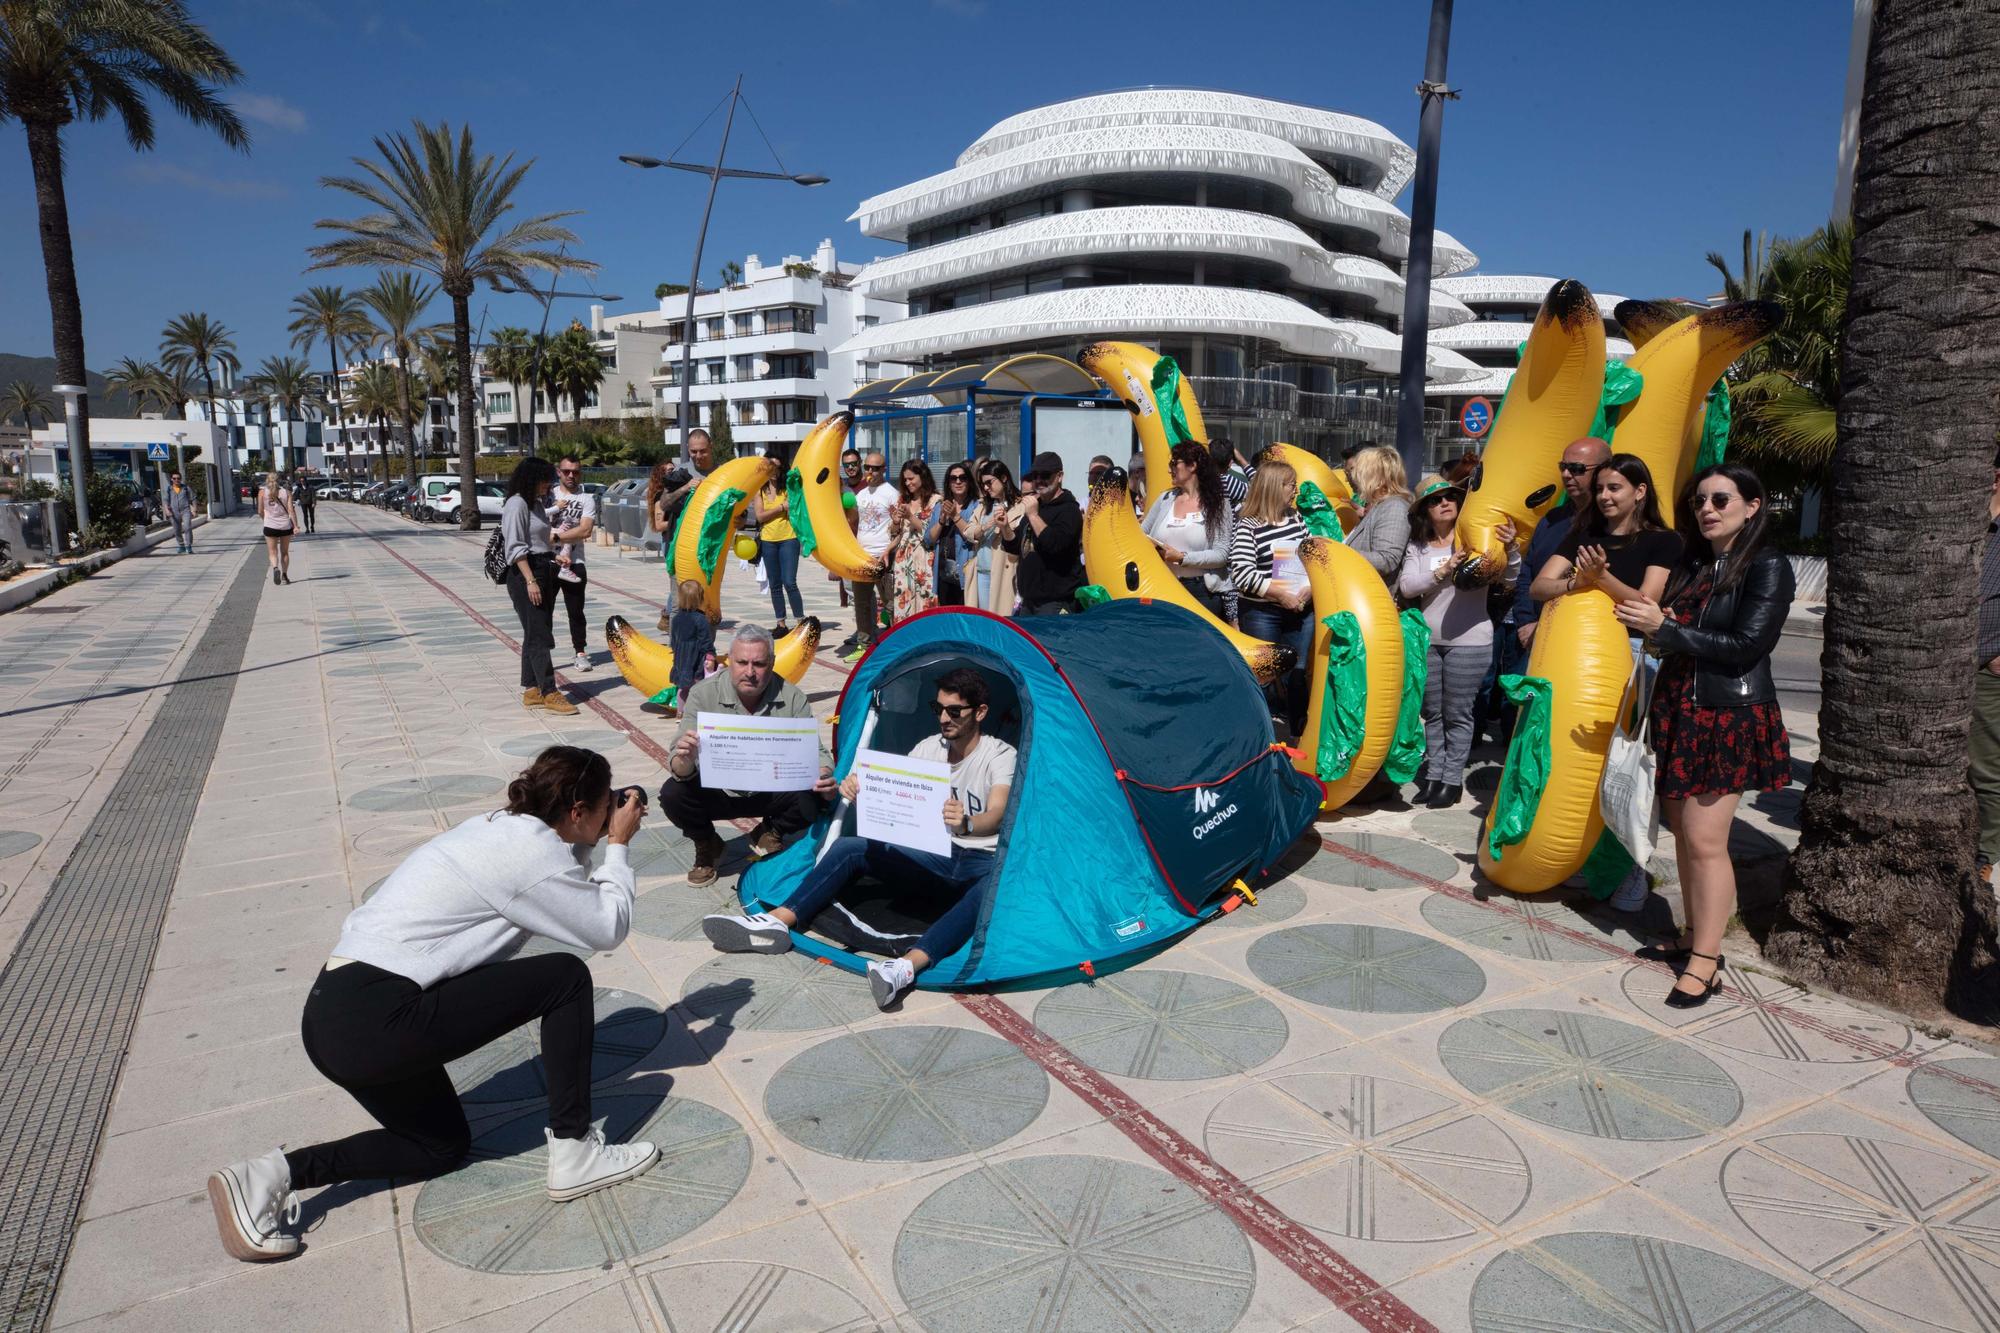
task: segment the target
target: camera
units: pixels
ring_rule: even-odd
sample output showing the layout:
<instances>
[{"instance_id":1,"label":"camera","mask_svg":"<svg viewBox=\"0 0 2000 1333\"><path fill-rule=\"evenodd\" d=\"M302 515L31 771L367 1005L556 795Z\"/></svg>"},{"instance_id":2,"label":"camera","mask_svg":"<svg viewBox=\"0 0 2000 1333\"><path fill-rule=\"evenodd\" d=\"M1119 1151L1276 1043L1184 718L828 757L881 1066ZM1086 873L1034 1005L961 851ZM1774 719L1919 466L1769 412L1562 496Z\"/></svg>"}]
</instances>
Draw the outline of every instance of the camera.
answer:
<instances>
[{"instance_id":1,"label":"camera","mask_svg":"<svg viewBox=\"0 0 2000 1333\"><path fill-rule=\"evenodd\" d=\"M613 794L614 798L613 804L614 808L623 806L628 795L635 798L638 806L642 812L647 808L648 800L647 793L642 786L632 785L617 789Z\"/></svg>"}]
</instances>

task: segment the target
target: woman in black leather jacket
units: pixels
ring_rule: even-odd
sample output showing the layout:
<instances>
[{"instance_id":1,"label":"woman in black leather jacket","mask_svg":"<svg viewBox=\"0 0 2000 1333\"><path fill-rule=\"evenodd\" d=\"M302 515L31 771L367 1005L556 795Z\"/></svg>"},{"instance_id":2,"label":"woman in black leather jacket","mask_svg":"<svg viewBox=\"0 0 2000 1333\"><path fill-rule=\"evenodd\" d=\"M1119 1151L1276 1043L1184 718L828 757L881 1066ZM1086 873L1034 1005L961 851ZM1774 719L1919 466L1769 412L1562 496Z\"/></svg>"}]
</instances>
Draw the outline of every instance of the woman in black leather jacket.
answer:
<instances>
[{"instance_id":1,"label":"woman in black leather jacket","mask_svg":"<svg viewBox=\"0 0 2000 1333\"><path fill-rule=\"evenodd\" d=\"M1616 608L1621 623L1648 636L1652 651L1662 658L1649 721L1657 760L1656 789L1674 837L1687 921L1680 947L1641 950L1639 956L1679 964L1681 973L1665 1002L1683 1009L1703 1004L1719 987L1722 935L1735 904L1736 884L1728 850L1729 832L1742 792L1780 790L1791 782L1789 745L1769 661L1792 601L1795 584L1788 559L1765 543L1768 519L1763 486L1749 468L1727 463L1706 468L1694 478L1680 505L1681 526L1699 529L1659 604L1642 598L1627 599Z\"/></svg>"}]
</instances>

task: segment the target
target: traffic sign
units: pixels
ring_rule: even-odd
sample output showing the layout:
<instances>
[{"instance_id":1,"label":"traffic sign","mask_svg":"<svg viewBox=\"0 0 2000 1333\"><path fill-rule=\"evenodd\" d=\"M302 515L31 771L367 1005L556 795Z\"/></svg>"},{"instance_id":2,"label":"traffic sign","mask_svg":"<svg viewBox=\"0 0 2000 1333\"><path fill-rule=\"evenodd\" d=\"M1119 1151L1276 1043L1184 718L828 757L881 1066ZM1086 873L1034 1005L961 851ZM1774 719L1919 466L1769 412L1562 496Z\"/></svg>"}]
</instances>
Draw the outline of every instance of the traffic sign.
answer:
<instances>
[{"instance_id":1,"label":"traffic sign","mask_svg":"<svg viewBox=\"0 0 2000 1333\"><path fill-rule=\"evenodd\" d=\"M169 446L164 443L154 442L148 444L148 461L160 462L169 461L171 456Z\"/></svg>"},{"instance_id":2,"label":"traffic sign","mask_svg":"<svg viewBox=\"0 0 2000 1333\"><path fill-rule=\"evenodd\" d=\"M1461 410L1459 421L1462 428L1467 435L1477 438L1487 433L1493 423L1494 413L1491 402L1483 397L1475 397L1468 400Z\"/></svg>"}]
</instances>

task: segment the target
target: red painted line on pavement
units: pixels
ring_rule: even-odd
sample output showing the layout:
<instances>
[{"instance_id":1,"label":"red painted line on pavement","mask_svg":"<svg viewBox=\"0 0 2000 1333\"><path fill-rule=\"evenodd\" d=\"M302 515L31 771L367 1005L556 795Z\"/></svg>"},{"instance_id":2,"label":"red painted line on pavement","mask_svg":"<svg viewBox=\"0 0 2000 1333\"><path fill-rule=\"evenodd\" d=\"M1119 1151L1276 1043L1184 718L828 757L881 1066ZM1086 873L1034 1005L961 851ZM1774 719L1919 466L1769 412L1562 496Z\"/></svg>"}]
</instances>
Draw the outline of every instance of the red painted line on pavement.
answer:
<instances>
[{"instance_id":1,"label":"red painted line on pavement","mask_svg":"<svg viewBox=\"0 0 2000 1333\"><path fill-rule=\"evenodd\" d=\"M1228 1216L1247 1235L1355 1321L1375 1333L1434 1333L1434 1325L1196 1146L995 995L957 993L958 1002L1018 1048L1110 1122L1146 1154Z\"/></svg>"}]
</instances>

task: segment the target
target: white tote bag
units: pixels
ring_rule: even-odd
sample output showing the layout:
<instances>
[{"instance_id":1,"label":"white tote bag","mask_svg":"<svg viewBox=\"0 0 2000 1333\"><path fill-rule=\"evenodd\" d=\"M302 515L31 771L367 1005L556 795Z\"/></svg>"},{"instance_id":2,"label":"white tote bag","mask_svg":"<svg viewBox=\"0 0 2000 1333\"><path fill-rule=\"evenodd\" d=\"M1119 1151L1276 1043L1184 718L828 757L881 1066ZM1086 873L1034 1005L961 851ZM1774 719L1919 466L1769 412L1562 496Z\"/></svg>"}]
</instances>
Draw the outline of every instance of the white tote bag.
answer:
<instances>
[{"instance_id":1,"label":"white tote bag","mask_svg":"<svg viewBox=\"0 0 2000 1333\"><path fill-rule=\"evenodd\" d=\"M1641 868L1649 864L1659 835L1655 784L1656 759L1650 743L1650 704L1655 673L1647 664L1642 640L1632 640L1634 668L1622 698L1600 786L1600 809L1607 828Z\"/></svg>"}]
</instances>

